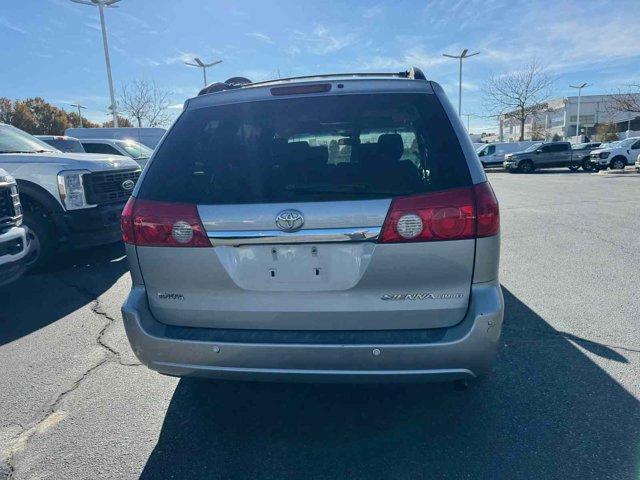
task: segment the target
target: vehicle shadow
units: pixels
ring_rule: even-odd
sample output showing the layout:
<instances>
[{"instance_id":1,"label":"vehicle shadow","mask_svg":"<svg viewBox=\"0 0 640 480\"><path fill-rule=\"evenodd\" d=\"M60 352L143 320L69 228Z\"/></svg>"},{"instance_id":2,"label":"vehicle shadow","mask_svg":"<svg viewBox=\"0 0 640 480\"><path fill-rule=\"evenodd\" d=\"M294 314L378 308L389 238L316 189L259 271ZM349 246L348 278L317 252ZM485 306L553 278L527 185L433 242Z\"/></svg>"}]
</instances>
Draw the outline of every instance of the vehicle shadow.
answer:
<instances>
[{"instance_id":1,"label":"vehicle shadow","mask_svg":"<svg viewBox=\"0 0 640 480\"><path fill-rule=\"evenodd\" d=\"M42 271L24 276L16 282L0 288L0 346L29 334L56 321L90 302L94 298L106 291L128 270L123 244L112 244L93 248L62 253L58 256Z\"/></svg>"},{"instance_id":2,"label":"vehicle shadow","mask_svg":"<svg viewBox=\"0 0 640 480\"><path fill-rule=\"evenodd\" d=\"M505 288L506 317L502 349L492 375L461 392L445 384L405 385L330 385L230 383L183 379L179 382L167 412L159 438L140 478L291 478L320 479L335 478L363 479L418 478L604 478L627 479L636 478L639 458L640 414L639 402L571 342L589 343L594 354L623 363L627 359L610 348L558 332Z\"/></svg>"}]
</instances>

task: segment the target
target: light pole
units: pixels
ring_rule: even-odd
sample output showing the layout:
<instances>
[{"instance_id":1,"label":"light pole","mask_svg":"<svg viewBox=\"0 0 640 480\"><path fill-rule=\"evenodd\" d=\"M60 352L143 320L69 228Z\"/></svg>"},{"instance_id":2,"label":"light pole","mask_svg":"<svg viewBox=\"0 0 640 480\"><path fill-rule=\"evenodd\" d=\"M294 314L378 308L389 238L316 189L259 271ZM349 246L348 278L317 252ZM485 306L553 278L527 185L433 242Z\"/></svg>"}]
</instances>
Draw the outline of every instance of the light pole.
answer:
<instances>
[{"instance_id":1,"label":"light pole","mask_svg":"<svg viewBox=\"0 0 640 480\"><path fill-rule=\"evenodd\" d=\"M118 126L117 109L114 93L110 61L104 15L104 7L111 7L121 0L71 0L72 2L91 6L97 6L99 11L105 59L107 71L109 90L110 91L111 109L113 116L113 126L117 128Z\"/></svg>"},{"instance_id":2,"label":"light pole","mask_svg":"<svg viewBox=\"0 0 640 480\"><path fill-rule=\"evenodd\" d=\"M69 104L70 106L75 107L78 109L78 114L79 118L80 128L83 128L83 122L81 113L81 109L86 109L87 107L78 103L76 104Z\"/></svg>"},{"instance_id":3,"label":"light pole","mask_svg":"<svg viewBox=\"0 0 640 480\"><path fill-rule=\"evenodd\" d=\"M222 62L222 60L218 60L210 63L204 63L200 58L196 57L194 59L195 63L186 62L186 60L184 63L189 66L197 67L198 68L202 68L203 72L204 82L204 86L206 87L207 86L207 82L206 69L209 67L213 66Z\"/></svg>"},{"instance_id":4,"label":"light pole","mask_svg":"<svg viewBox=\"0 0 640 480\"><path fill-rule=\"evenodd\" d=\"M458 112L461 117L461 109L462 87L462 66L464 58L468 58L479 54L481 52L476 52L471 54L467 54L469 49L464 49L460 55L452 55L443 53L443 56L450 58L457 59L459 60L459 93Z\"/></svg>"},{"instance_id":5,"label":"light pole","mask_svg":"<svg viewBox=\"0 0 640 480\"><path fill-rule=\"evenodd\" d=\"M582 88L589 86L586 82L578 86L570 85L571 88L574 88L578 89L578 94L577 115L576 136L576 142L580 141L579 140L580 132L579 127L580 129L580 118L581 96L581 92Z\"/></svg>"},{"instance_id":6,"label":"light pole","mask_svg":"<svg viewBox=\"0 0 640 480\"><path fill-rule=\"evenodd\" d=\"M467 132L470 133L470 116L474 115L472 114L464 114L462 115L467 117Z\"/></svg>"}]
</instances>

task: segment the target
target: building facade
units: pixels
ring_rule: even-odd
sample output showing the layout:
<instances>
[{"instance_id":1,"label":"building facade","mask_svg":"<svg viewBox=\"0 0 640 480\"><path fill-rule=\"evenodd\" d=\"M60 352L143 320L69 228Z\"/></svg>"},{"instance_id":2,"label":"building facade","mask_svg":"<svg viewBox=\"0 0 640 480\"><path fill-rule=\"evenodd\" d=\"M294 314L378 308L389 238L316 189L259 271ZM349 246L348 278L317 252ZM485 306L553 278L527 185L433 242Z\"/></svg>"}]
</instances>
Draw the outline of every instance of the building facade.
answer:
<instances>
[{"instance_id":1,"label":"building facade","mask_svg":"<svg viewBox=\"0 0 640 480\"><path fill-rule=\"evenodd\" d=\"M554 98L547 102L546 108L534 115L530 115L525 122L524 131L524 140L530 140L534 139L549 140L555 137L565 140L570 140L576 137L578 100L577 96ZM603 124L615 123L620 125L619 131L633 130L637 127L640 128L640 118L638 113L614 112L612 103L613 95L582 95L580 101L580 133L589 137L594 137L598 125ZM500 117L499 136L503 141L518 141L520 137L520 125L518 121L504 115Z\"/></svg>"}]
</instances>

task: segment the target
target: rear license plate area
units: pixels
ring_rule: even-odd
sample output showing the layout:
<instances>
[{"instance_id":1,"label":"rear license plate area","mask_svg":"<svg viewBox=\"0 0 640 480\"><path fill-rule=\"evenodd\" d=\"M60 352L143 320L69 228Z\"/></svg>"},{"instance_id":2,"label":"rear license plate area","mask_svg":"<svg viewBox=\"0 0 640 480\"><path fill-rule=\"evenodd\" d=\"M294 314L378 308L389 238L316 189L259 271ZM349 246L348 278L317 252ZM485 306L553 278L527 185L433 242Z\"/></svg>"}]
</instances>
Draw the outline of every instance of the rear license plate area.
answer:
<instances>
[{"instance_id":1,"label":"rear license plate area","mask_svg":"<svg viewBox=\"0 0 640 480\"><path fill-rule=\"evenodd\" d=\"M264 273L267 280L274 283L319 282L326 281L329 273L329 264L325 262L318 247L309 245L281 245L268 248L269 257L266 262L268 266Z\"/></svg>"}]
</instances>

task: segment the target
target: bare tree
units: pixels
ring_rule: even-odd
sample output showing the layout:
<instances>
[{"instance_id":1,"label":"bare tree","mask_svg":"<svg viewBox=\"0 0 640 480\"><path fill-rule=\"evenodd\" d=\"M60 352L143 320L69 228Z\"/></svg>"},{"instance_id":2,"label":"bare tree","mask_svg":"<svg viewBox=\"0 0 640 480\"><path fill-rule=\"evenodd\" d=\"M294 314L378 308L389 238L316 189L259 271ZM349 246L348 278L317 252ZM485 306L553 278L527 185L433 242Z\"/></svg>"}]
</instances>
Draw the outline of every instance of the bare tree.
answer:
<instances>
[{"instance_id":1,"label":"bare tree","mask_svg":"<svg viewBox=\"0 0 640 480\"><path fill-rule=\"evenodd\" d=\"M610 122L604 123L598 125L597 129L597 133L601 141L607 142L614 141L618 140L617 130L617 126L615 122Z\"/></svg>"},{"instance_id":2,"label":"bare tree","mask_svg":"<svg viewBox=\"0 0 640 480\"><path fill-rule=\"evenodd\" d=\"M490 77L483 88L484 99L488 110L497 116L503 115L505 119L514 119L520 124L520 141L524 141L524 128L526 120L530 117L548 108L546 101L550 98L553 79L547 74L543 64L534 59L520 69L509 73Z\"/></svg>"},{"instance_id":3,"label":"bare tree","mask_svg":"<svg viewBox=\"0 0 640 480\"><path fill-rule=\"evenodd\" d=\"M149 127L154 127L166 125L169 121L170 117L167 111L170 103L171 92L161 89L153 82L149 82L142 80L137 80L122 86L120 96L120 110L126 114L134 120L138 127L146 126Z\"/></svg>"},{"instance_id":4,"label":"bare tree","mask_svg":"<svg viewBox=\"0 0 640 480\"><path fill-rule=\"evenodd\" d=\"M611 97L611 102L609 107L612 112L619 113L640 113L640 83L629 85L626 92L619 91L619 92Z\"/></svg>"},{"instance_id":5,"label":"bare tree","mask_svg":"<svg viewBox=\"0 0 640 480\"><path fill-rule=\"evenodd\" d=\"M540 122L536 122L532 124L531 131L532 140L545 141L547 137L548 133L545 124Z\"/></svg>"}]
</instances>

